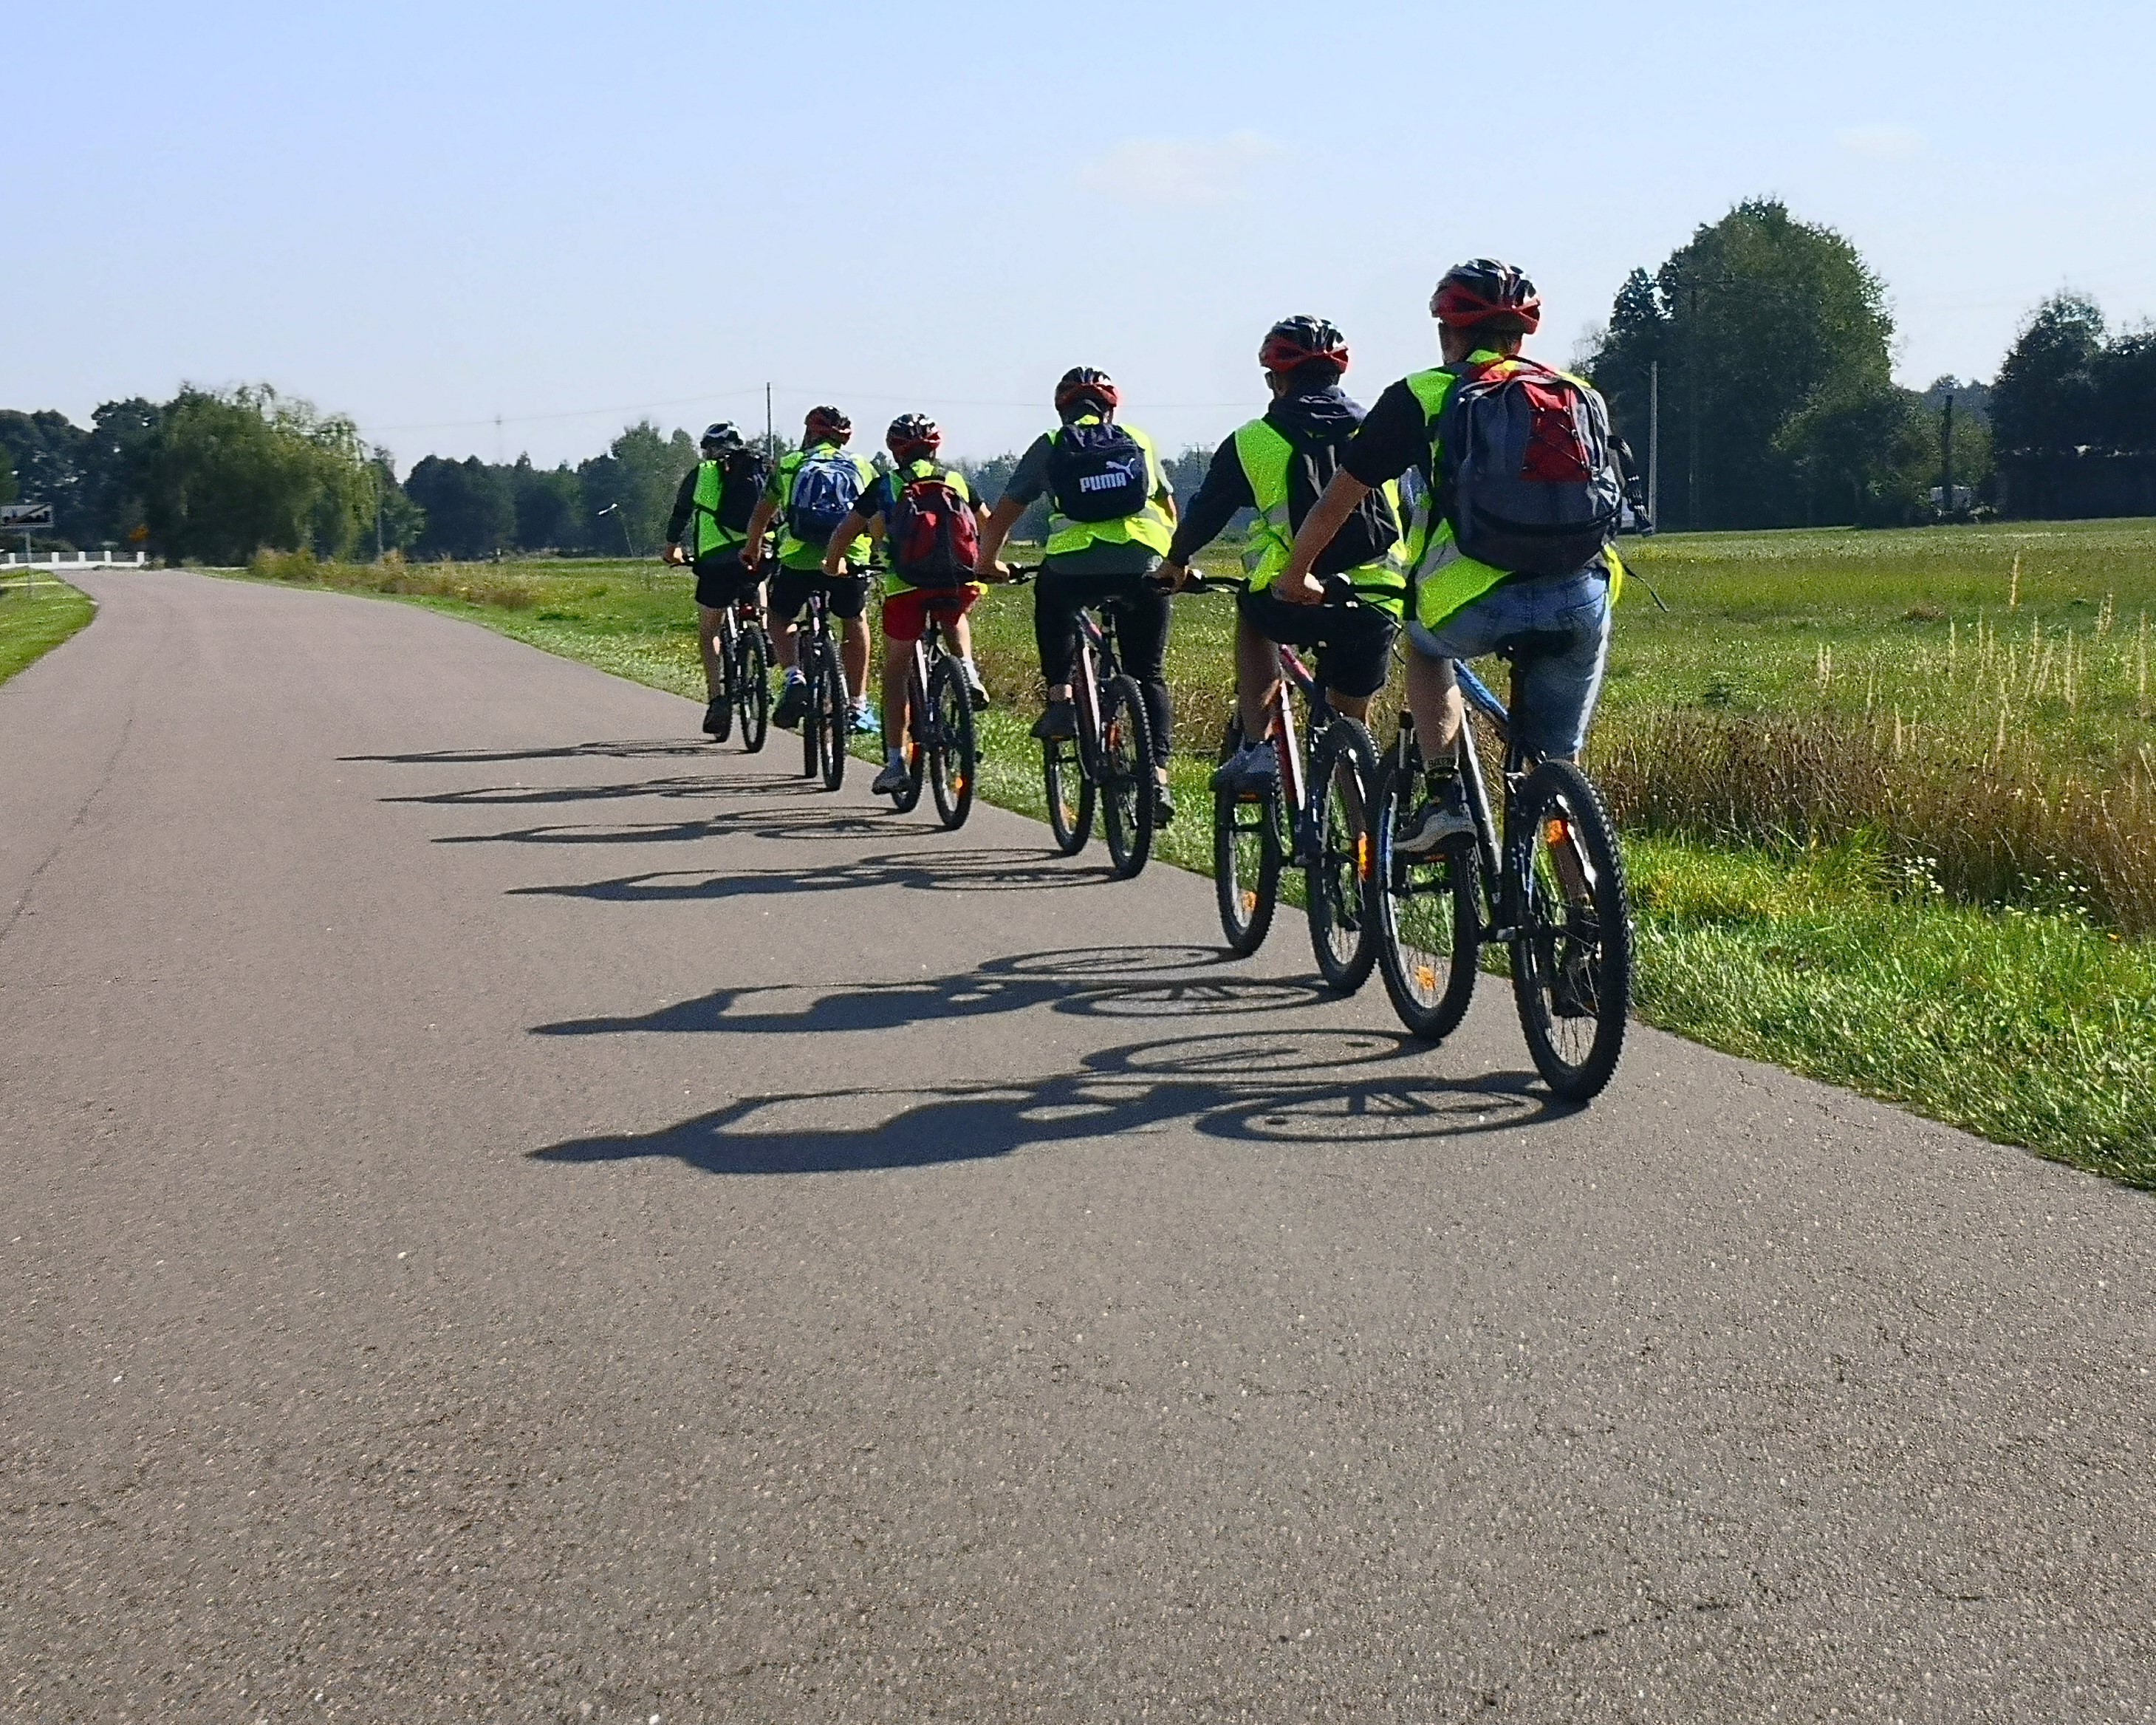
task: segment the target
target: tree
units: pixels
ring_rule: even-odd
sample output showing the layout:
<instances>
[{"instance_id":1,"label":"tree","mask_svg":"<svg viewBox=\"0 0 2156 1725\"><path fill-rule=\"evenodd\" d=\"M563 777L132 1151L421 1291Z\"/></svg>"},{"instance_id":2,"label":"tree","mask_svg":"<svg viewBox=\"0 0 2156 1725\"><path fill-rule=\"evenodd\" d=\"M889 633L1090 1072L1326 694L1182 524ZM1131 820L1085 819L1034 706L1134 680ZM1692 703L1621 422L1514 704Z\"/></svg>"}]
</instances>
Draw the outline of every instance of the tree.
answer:
<instances>
[{"instance_id":1,"label":"tree","mask_svg":"<svg viewBox=\"0 0 2156 1725\"><path fill-rule=\"evenodd\" d=\"M133 537L146 523L148 473L163 421L163 408L145 398L103 403L94 413L92 424L80 447L82 501L85 536L99 544L119 544Z\"/></svg>"},{"instance_id":2,"label":"tree","mask_svg":"<svg viewBox=\"0 0 2156 1725\"><path fill-rule=\"evenodd\" d=\"M28 413L0 409L0 450L8 457L23 500L53 505L55 514L54 533L72 542L85 532L82 479L85 433L60 413L46 409Z\"/></svg>"},{"instance_id":3,"label":"tree","mask_svg":"<svg viewBox=\"0 0 2156 1725\"><path fill-rule=\"evenodd\" d=\"M2114 451L2156 451L2156 328L2144 327L2112 341L2090 365L2092 404L2089 439Z\"/></svg>"},{"instance_id":4,"label":"tree","mask_svg":"<svg viewBox=\"0 0 2156 1725\"><path fill-rule=\"evenodd\" d=\"M489 557L513 542L516 523L515 501L507 469L495 467L472 456L462 462L430 455L418 462L405 481L404 492L424 513L424 526L416 547L422 556L475 559Z\"/></svg>"},{"instance_id":5,"label":"tree","mask_svg":"<svg viewBox=\"0 0 2156 1725\"><path fill-rule=\"evenodd\" d=\"M15 501L18 495L18 489L12 461L6 449L0 446L0 504Z\"/></svg>"},{"instance_id":6,"label":"tree","mask_svg":"<svg viewBox=\"0 0 2156 1725\"><path fill-rule=\"evenodd\" d=\"M321 416L307 402L283 398L265 384L225 393L187 387L162 410L157 440L146 461L145 521L152 541L167 556L230 565L244 562L259 549L309 549L324 557L347 557L373 519L374 497L356 429L347 418Z\"/></svg>"},{"instance_id":7,"label":"tree","mask_svg":"<svg viewBox=\"0 0 2156 1725\"><path fill-rule=\"evenodd\" d=\"M663 542L665 526L682 475L697 462L697 449L686 432L677 428L670 440L648 419L627 429L611 445L608 454L584 461L577 470L588 524L608 550L615 527L596 521L600 514L615 511L629 552L636 556L654 553Z\"/></svg>"},{"instance_id":8,"label":"tree","mask_svg":"<svg viewBox=\"0 0 2156 1725\"><path fill-rule=\"evenodd\" d=\"M2097 439L2096 385L2092 371L2104 349L2104 320L2100 308L2087 296L2065 291L2043 302L2025 322L2000 367L1993 388L1992 416L1998 447L2019 452L2056 454Z\"/></svg>"},{"instance_id":9,"label":"tree","mask_svg":"<svg viewBox=\"0 0 2156 1725\"><path fill-rule=\"evenodd\" d=\"M1889 346L1893 327L1881 284L1850 242L1830 228L1798 221L1778 199L1742 202L1718 222L1702 227L1652 275L1635 270L1616 295L1609 326L1589 363L1594 380L1609 398L1617 428L1640 452L1647 447L1651 367L1661 362L1662 516L1669 525L1733 527L1796 524L1835 499L1807 492L1820 474L1804 462L1804 437L1781 435L1798 416L1816 404L1815 426L1829 424L1861 399L1876 406L1892 388Z\"/></svg>"},{"instance_id":10,"label":"tree","mask_svg":"<svg viewBox=\"0 0 2156 1725\"><path fill-rule=\"evenodd\" d=\"M565 463L552 470L536 470L527 455L522 455L510 473L515 515L514 541L524 551L582 549L593 542L584 516L582 485L576 473Z\"/></svg>"}]
</instances>

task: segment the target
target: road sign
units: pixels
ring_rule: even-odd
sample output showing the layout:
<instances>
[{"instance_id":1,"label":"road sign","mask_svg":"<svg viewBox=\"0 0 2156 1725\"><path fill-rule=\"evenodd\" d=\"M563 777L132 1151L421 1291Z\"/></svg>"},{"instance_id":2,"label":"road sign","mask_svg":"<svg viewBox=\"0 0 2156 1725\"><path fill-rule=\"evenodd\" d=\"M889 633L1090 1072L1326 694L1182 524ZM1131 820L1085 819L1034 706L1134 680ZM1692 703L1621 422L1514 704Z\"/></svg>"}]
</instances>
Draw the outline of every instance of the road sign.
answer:
<instances>
[{"instance_id":1,"label":"road sign","mask_svg":"<svg viewBox=\"0 0 2156 1725\"><path fill-rule=\"evenodd\" d=\"M17 503L0 506L0 529L18 530L34 527L50 527L54 521L53 507L48 503Z\"/></svg>"}]
</instances>

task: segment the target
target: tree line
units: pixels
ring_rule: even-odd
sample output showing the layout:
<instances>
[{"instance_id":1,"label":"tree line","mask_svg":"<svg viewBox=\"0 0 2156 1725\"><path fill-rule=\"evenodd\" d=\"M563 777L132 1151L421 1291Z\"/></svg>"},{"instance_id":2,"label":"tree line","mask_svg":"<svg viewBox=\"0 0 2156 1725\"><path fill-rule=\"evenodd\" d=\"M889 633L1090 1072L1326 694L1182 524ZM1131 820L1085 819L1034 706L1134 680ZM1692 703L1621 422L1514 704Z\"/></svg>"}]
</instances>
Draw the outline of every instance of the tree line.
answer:
<instances>
[{"instance_id":1,"label":"tree line","mask_svg":"<svg viewBox=\"0 0 2156 1725\"><path fill-rule=\"evenodd\" d=\"M1609 398L1614 421L1644 466L1658 426L1660 520L1666 527L1709 529L1920 522L1969 497L2018 514L2132 512L2143 494L2156 499L2156 329L2110 333L2096 304L2072 293L2049 299L2026 320L1991 385L1943 377L1920 393L1895 384L1890 362L1895 326L1883 283L1841 234L1797 218L1777 199L1753 199L1700 228L1655 270L1635 269L1616 294L1609 320L1574 359ZM679 480L696 458L691 434L640 421L599 454L552 467L427 455L399 482L388 451L364 445L352 422L264 387L105 403L83 429L58 413L0 411L0 501L19 495L54 505L56 544L142 546L167 558L241 562L259 548L311 548L318 555L480 558L509 552L646 556L657 551ZM1194 447L1168 464L1178 494L1187 500L1203 477L1210 449ZM998 495L1016 455L960 465L981 493ZM1037 506L1019 532L1037 539L1045 512Z\"/></svg>"}]
</instances>

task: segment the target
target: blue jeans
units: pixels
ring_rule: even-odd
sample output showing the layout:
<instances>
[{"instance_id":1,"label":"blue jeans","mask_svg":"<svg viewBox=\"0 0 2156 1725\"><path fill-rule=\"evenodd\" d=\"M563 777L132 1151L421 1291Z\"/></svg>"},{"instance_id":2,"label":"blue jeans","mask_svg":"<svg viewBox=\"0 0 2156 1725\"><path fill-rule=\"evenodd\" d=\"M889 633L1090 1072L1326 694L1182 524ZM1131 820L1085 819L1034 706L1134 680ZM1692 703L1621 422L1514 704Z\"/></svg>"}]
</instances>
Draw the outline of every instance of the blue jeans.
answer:
<instances>
[{"instance_id":1,"label":"blue jeans","mask_svg":"<svg viewBox=\"0 0 2156 1725\"><path fill-rule=\"evenodd\" d=\"M1411 622L1409 636L1416 650L1430 658L1470 660L1503 648L1512 649L1514 665L1511 712L1514 735L1527 754L1537 758L1568 757L1580 752L1603 680L1609 632L1609 583L1596 568L1563 578L1511 579L1471 603L1433 630Z\"/></svg>"}]
</instances>

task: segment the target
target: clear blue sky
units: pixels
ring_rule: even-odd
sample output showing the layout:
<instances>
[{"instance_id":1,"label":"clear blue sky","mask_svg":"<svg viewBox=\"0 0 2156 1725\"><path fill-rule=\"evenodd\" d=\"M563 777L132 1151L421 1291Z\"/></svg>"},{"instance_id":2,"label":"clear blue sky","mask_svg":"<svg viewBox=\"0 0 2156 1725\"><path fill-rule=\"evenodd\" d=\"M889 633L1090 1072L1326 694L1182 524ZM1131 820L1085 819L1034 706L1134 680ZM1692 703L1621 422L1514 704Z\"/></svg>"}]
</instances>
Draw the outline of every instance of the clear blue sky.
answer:
<instances>
[{"instance_id":1,"label":"clear blue sky","mask_svg":"<svg viewBox=\"0 0 2156 1725\"><path fill-rule=\"evenodd\" d=\"M548 461L592 453L639 414L694 428L721 413L760 422L767 377L784 423L828 397L868 428L909 407L936 413L954 454L993 454L1040 429L1053 377L1073 362L1105 365L1124 385L1127 416L1171 447L1222 434L1256 397L1255 341L1276 316L1316 310L1348 329L1364 398L1434 352L1424 304L1445 263L1488 253L1527 266L1550 307L1543 351L1563 358L1635 264L1652 264L1741 197L1770 193L1851 237L1891 287L1903 382L1990 374L2027 308L2067 283L2095 293L2116 325L2156 314L2156 5L1830 1L1801 7L1385 4L860 5L382 2L371 6L49 0L13 13L0 153L14 218L0 275L5 405L87 413L102 398L258 379L350 414L400 458L497 451Z\"/></svg>"}]
</instances>

